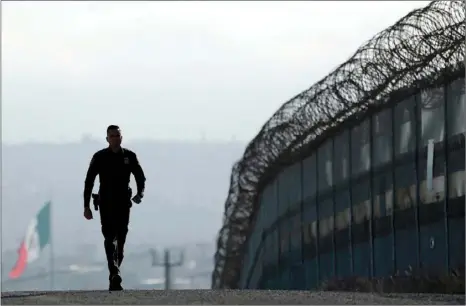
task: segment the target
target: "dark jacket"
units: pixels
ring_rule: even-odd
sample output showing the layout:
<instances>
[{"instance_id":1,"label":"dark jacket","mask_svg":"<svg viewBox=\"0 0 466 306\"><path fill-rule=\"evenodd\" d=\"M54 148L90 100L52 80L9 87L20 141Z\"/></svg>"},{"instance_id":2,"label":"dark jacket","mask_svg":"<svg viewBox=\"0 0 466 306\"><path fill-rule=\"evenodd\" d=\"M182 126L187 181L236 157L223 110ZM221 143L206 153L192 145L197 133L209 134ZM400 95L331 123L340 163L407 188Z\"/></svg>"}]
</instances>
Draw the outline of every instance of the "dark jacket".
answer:
<instances>
[{"instance_id":1,"label":"dark jacket","mask_svg":"<svg viewBox=\"0 0 466 306\"><path fill-rule=\"evenodd\" d=\"M102 202L107 200L112 201L123 197L127 198L131 173L135 176L138 194L143 195L145 187L145 176L135 153L129 149L123 148L117 153L113 152L110 148L105 148L95 153L92 158L89 166L85 180L84 193L84 206L89 207L93 187L96 176L99 175L100 184L99 193Z\"/></svg>"}]
</instances>

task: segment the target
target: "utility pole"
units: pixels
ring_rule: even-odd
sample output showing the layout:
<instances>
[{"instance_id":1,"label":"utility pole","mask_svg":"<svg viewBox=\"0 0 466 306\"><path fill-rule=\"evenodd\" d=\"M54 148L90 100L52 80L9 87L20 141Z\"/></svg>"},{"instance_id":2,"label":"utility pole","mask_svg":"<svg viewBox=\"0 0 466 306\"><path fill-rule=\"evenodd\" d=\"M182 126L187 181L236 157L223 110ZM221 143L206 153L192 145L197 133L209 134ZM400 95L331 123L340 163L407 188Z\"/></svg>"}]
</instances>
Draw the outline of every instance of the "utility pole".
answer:
<instances>
[{"instance_id":1,"label":"utility pole","mask_svg":"<svg viewBox=\"0 0 466 306\"><path fill-rule=\"evenodd\" d=\"M152 266L163 266L164 268L165 282L165 290L170 290L172 285L171 278L171 269L174 267L182 266L184 262L184 253L183 251L181 252L179 260L175 262L171 262L170 257L170 250L165 248L164 253L164 258L162 263L158 259L156 251L154 249L150 249L150 251L152 258Z\"/></svg>"}]
</instances>

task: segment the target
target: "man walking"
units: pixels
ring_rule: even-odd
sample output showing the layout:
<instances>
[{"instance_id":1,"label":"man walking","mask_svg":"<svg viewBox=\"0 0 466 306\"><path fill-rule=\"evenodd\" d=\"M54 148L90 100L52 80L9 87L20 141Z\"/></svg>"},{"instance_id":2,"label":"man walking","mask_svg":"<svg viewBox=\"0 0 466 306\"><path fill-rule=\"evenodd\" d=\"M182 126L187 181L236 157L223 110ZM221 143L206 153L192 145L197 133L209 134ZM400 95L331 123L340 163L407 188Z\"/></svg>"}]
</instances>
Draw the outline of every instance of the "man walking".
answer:
<instances>
[{"instance_id":1,"label":"man walking","mask_svg":"<svg viewBox=\"0 0 466 306\"><path fill-rule=\"evenodd\" d=\"M130 150L121 147L122 138L120 128L116 125L110 125L107 129L107 137L108 147L97 152L93 156L90 163L85 180L84 193L84 217L88 220L93 219L90 203L94 182L97 175L99 175L100 182L100 186L97 200L99 205L102 233L104 237L104 245L108 264L109 274L109 290L123 290L121 284L122 280L119 268L123 260L124 254L124 246L128 229L129 220L130 216L131 200L137 204L140 203L143 197L145 185L145 175L138 161L136 154ZM137 187L137 194L131 199L132 194L129 185L131 172L134 175Z\"/></svg>"}]
</instances>

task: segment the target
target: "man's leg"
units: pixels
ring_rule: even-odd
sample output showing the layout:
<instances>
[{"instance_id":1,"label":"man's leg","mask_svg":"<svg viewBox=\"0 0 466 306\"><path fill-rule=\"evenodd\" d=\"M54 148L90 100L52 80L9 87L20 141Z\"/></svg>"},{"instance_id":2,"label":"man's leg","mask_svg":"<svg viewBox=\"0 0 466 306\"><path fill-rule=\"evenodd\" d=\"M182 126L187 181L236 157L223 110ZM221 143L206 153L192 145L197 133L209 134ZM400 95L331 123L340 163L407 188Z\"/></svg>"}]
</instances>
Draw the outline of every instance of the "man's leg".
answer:
<instances>
[{"instance_id":1,"label":"man's leg","mask_svg":"<svg viewBox=\"0 0 466 306\"><path fill-rule=\"evenodd\" d=\"M117 224L115 221L115 215L105 210L100 210L101 217L102 233L104 237L104 244L107 261L108 265L110 286L109 287L110 290L121 290L121 278L119 274L119 268L116 249L117 249Z\"/></svg>"},{"instance_id":2,"label":"man's leg","mask_svg":"<svg viewBox=\"0 0 466 306\"><path fill-rule=\"evenodd\" d=\"M117 256L118 266L121 266L124 256L124 246L126 241L126 237L128 232L128 228L130 215L130 208L128 207L122 207L118 220L117 233Z\"/></svg>"}]
</instances>

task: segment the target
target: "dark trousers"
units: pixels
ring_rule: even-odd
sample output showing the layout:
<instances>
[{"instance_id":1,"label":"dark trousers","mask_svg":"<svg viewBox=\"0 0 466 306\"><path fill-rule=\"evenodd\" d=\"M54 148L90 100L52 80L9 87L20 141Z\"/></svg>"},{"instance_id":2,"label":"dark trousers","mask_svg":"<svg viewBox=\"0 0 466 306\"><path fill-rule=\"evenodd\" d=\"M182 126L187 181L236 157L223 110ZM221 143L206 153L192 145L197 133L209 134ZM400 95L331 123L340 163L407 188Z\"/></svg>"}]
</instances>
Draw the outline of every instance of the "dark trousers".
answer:
<instances>
[{"instance_id":1,"label":"dark trousers","mask_svg":"<svg viewBox=\"0 0 466 306\"><path fill-rule=\"evenodd\" d=\"M102 201L99 208L100 212L102 233L104 237L104 244L110 277L115 274L119 273L119 269L124 257L124 247L128 231L128 227L130 215L130 206L127 201L108 203Z\"/></svg>"}]
</instances>

